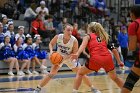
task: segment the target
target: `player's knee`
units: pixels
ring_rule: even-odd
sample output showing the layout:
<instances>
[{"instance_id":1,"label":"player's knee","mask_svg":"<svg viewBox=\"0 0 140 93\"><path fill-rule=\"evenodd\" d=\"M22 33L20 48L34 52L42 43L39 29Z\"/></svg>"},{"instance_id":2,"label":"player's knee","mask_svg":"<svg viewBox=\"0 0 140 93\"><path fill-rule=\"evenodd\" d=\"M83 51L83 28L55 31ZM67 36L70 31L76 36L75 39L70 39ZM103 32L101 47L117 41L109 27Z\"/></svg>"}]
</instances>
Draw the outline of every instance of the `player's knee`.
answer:
<instances>
[{"instance_id":1,"label":"player's knee","mask_svg":"<svg viewBox=\"0 0 140 93\"><path fill-rule=\"evenodd\" d=\"M123 87L128 89L128 90L132 91L133 88L135 84L139 79L139 77L135 72L131 71L127 77L127 78Z\"/></svg>"},{"instance_id":2,"label":"player's knee","mask_svg":"<svg viewBox=\"0 0 140 93\"><path fill-rule=\"evenodd\" d=\"M16 62L16 58L11 58L12 63L13 62Z\"/></svg>"},{"instance_id":3,"label":"player's knee","mask_svg":"<svg viewBox=\"0 0 140 93\"><path fill-rule=\"evenodd\" d=\"M80 72L78 72L78 76L82 77L86 74L84 74Z\"/></svg>"}]
</instances>

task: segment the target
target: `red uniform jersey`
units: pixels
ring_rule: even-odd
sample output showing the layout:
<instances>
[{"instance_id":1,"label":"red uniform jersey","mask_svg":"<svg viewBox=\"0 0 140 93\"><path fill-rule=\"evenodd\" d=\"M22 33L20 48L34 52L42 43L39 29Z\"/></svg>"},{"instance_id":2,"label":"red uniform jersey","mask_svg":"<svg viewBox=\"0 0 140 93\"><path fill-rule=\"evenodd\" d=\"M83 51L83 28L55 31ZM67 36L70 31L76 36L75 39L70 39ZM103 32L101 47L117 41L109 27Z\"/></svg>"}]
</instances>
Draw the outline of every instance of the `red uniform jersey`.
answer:
<instances>
[{"instance_id":1,"label":"red uniform jersey","mask_svg":"<svg viewBox=\"0 0 140 93\"><path fill-rule=\"evenodd\" d=\"M107 71L105 72L108 72L114 69L114 65L111 54L108 49L107 46L107 45L106 41L101 41L100 39L96 34L92 33L90 35L90 39L87 46L89 51L90 57L89 62L86 63L86 67L92 70L97 71L101 68L103 68Z\"/></svg>"},{"instance_id":2,"label":"red uniform jersey","mask_svg":"<svg viewBox=\"0 0 140 93\"><path fill-rule=\"evenodd\" d=\"M102 43L99 37L98 38L96 34L92 33L91 35L90 33L90 39L88 43L88 47L87 45L89 51L90 51L91 58L92 57L96 55L102 55L102 56L106 55L110 55L110 52L108 50L106 41L102 41Z\"/></svg>"},{"instance_id":3,"label":"red uniform jersey","mask_svg":"<svg viewBox=\"0 0 140 93\"><path fill-rule=\"evenodd\" d=\"M137 50L136 60L134 66L135 66L140 68L140 18L136 20L129 25L128 31L128 35L131 36L137 36L138 52Z\"/></svg>"},{"instance_id":4,"label":"red uniform jersey","mask_svg":"<svg viewBox=\"0 0 140 93\"><path fill-rule=\"evenodd\" d=\"M132 22L129 26L128 31L128 35L131 36L136 35L137 37L137 43L139 43L140 45L140 18L136 20L136 22ZM139 23L136 23L137 21Z\"/></svg>"}]
</instances>

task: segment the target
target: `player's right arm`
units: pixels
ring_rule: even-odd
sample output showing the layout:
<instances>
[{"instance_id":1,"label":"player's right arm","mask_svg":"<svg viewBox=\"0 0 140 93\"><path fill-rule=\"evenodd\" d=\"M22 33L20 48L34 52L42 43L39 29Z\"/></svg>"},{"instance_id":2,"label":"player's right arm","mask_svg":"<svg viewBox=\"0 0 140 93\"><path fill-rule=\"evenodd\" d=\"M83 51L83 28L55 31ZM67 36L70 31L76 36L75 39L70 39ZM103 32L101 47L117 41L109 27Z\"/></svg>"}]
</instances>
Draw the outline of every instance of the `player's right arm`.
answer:
<instances>
[{"instance_id":1,"label":"player's right arm","mask_svg":"<svg viewBox=\"0 0 140 93\"><path fill-rule=\"evenodd\" d=\"M54 53L53 52L53 48L56 43L57 43L58 35L57 35L50 41L49 46L50 54Z\"/></svg>"}]
</instances>

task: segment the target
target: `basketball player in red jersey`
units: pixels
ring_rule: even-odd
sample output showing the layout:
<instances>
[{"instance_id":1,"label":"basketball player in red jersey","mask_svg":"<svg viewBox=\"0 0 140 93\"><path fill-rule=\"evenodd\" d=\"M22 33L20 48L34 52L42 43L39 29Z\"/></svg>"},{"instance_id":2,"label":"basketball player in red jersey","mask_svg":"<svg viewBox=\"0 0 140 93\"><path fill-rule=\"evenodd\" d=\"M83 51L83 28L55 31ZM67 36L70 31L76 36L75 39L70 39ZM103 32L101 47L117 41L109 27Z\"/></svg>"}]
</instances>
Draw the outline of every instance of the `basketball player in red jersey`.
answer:
<instances>
[{"instance_id":1,"label":"basketball player in red jersey","mask_svg":"<svg viewBox=\"0 0 140 93\"><path fill-rule=\"evenodd\" d=\"M73 93L78 93L78 89L81 84L81 82L83 78L83 76L94 71L98 72L97 71L101 68L104 68L106 72L107 72L109 76L118 86L118 87L122 88L124 83L123 82L118 76L117 78L117 76L114 65L113 60L111 54L108 49L107 46L108 41L109 37L107 33L106 33L104 29L101 25L100 23L95 22L91 22L88 26L88 31L89 35L85 36L83 39L83 41L77 53L76 54L72 54L71 56L73 59L77 59L78 57L85 48L87 47L89 51L90 56L89 61L86 62L85 66L82 66L78 72L76 77L73 89Z\"/></svg>"},{"instance_id":2,"label":"basketball player in red jersey","mask_svg":"<svg viewBox=\"0 0 140 93\"><path fill-rule=\"evenodd\" d=\"M133 6L130 10L130 16L133 21L129 26L128 30L129 40L129 51L134 51L136 52L135 55L132 55L136 57L136 59L134 65L131 70L131 71L127 77L127 78L124 85L122 89L122 92L120 93L131 93L131 91L132 91L135 84L139 79L140 77L140 6L138 5Z\"/></svg>"},{"instance_id":3,"label":"basketball player in red jersey","mask_svg":"<svg viewBox=\"0 0 140 93\"><path fill-rule=\"evenodd\" d=\"M51 55L54 51L53 50L54 45L57 43L57 52L61 54L63 56L63 60L62 60L61 64L56 65L52 65L50 73L46 75L46 76L40 83L37 87L37 90L36 88L35 93L40 93L42 87L43 87L56 75L58 71L62 66L64 64L66 64L72 71L77 73L80 68L81 67L79 62L71 60L71 54L76 53L78 49L78 43L77 39L73 36L72 35L72 31L73 29L71 25L69 24L67 24L63 27L64 31L63 30L64 34L61 34L57 35L51 40L49 45L50 53ZM89 76L84 75L83 78L83 80L87 86L88 85L91 89L92 93L102 93L99 90L95 89L91 82L90 81L88 77Z\"/></svg>"}]
</instances>

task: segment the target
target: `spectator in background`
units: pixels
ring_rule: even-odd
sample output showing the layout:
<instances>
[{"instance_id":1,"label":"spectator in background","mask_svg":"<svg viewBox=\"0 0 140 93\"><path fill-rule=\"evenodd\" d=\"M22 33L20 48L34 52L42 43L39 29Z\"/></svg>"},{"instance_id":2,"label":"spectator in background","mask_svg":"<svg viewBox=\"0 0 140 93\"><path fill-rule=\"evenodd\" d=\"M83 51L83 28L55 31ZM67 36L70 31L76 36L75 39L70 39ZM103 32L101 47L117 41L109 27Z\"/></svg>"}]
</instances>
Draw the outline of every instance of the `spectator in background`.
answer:
<instances>
[{"instance_id":1,"label":"spectator in background","mask_svg":"<svg viewBox=\"0 0 140 93\"><path fill-rule=\"evenodd\" d=\"M32 22L35 18L37 14L36 14L34 10L35 10L36 6L36 4L34 3L32 3L29 8L26 9L24 16L24 20L26 20L29 24L29 29L31 25L30 26L31 22L31 20ZM30 32L30 29L29 30Z\"/></svg>"},{"instance_id":2,"label":"spectator in background","mask_svg":"<svg viewBox=\"0 0 140 93\"><path fill-rule=\"evenodd\" d=\"M53 16L51 15L48 16L44 19L48 19L47 20L45 20L44 24L45 22L45 26L47 30L51 30L51 31L55 30L54 26L53 25Z\"/></svg>"},{"instance_id":3,"label":"spectator in background","mask_svg":"<svg viewBox=\"0 0 140 93\"><path fill-rule=\"evenodd\" d=\"M67 18L63 18L62 20L58 25L58 29L57 34L63 33L63 29L64 25L68 23L67 20Z\"/></svg>"},{"instance_id":4,"label":"spectator in background","mask_svg":"<svg viewBox=\"0 0 140 93\"><path fill-rule=\"evenodd\" d=\"M19 26L18 28L18 32L15 36L16 41L19 37L22 37L24 42L25 38L24 31L24 26Z\"/></svg>"},{"instance_id":5,"label":"spectator in background","mask_svg":"<svg viewBox=\"0 0 140 93\"><path fill-rule=\"evenodd\" d=\"M30 67L30 62L28 54L23 50L23 44L22 46L23 42L23 38L21 37L19 37L16 41L16 42L13 47L16 57L18 61L18 62L22 63L21 68L20 66L20 70L23 76L24 75L26 74L22 71L26 68L27 66L27 70L26 73L30 75L32 74L29 69Z\"/></svg>"},{"instance_id":6,"label":"spectator in background","mask_svg":"<svg viewBox=\"0 0 140 93\"><path fill-rule=\"evenodd\" d=\"M32 21L36 16L37 15L34 10L35 10L36 6L36 4L34 3L32 3L29 8L27 8L24 15L24 19L27 21Z\"/></svg>"},{"instance_id":7,"label":"spectator in background","mask_svg":"<svg viewBox=\"0 0 140 93\"><path fill-rule=\"evenodd\" d=\"M56 31L53 25L53 17L54 16L51 15L47 16L47 20L45 20L44 24L45 22L45 27L48 32L49 30L51 34L51 38L55 36L56 35ZM46 19L46 18L45 17L45 19Z\"/></svg>"},{"instance_id":8,"label":"spectator in background","mask_svg":"<svg viewBox=\"0 0 140 93\"><path fill-rule=\"evenodd\" d=\"M44 16L47 15L49 15L49 11L47 7L46 8L46 4L45 1L41 1L40 4L40 5L41 6L37 7L36 12L38 15L40 11L43 11Z\"/></svg>"},{"instance_id":9,"label":"spectator in background","mask_svg":"<svg viewBox=\"0 0 140 93\"><path fill-rule=\"evenodd\" d=\"M78 24L76 23L74 23L73 28L72 34L75 38L76 36L76 39L81 39L79 34L78 31Z\"/></svg>"},{"instance_id":10,"label":"spectator in background","mask_svg":"<svg viewBox=\"0 0 140 93\"><path fill-rule=\"evenodd\" d=\"M10 22L8 25L8 29L5 34L5 36L9 36L10 38L10 43L12 47L13 47L13 46L15 43L15 38L14 27L13 22Z\"/></svg>"},{"instance_id":11,"label":"spectator in background","mask_svg":"<svg viewBox=\"0 0 140 93\"><path fill-rule=\"evenodd\" d=\"M0 42L1 44L4 40L5 34L4 36L3 29L3 25L0 21Z\"/></svg>"},{"instance_id":12,"label":"spectator in background","mask_svg":"<svg viewBox=\"0 0 140 93\"><path fill-rule=\"evenodd\" d=\"M50 37L50 32L46 30L45 25L42 19L43 15L42 16L43 12L41 10L40 12L37 16L36 18L32 23L32 31L31 29L33 38L35 34L39 34L42 38L45 38Z\"/></svg>"},{"instance_id":13,"label":"spectator in background","mask_svg":"<svg viewBox=\"0 0 140 93\"><path fill-rule=\"evenodd\" d=\"M103 14L109 14L106 12L108 12L105 1L103 0L96 0L95 7L97 9L98 9L99 14L105 15Z\"/></svg>"},{"instance_id":14,"label":"spectator in background","mask_svg":"<svg viewBox=\"0 0 140 93\"><path fill-rule=\"evenodd\" d=\"M78 30L79 35L80 33L80 38L82 38L86 35L87 31L87 28L88 24L84 24L86 23L82 24L81 28Z\"/></svg>"},{"instance_id":15,"label":"spectator in background","mask_svg":"<svg viewBox=\"0 0 140 93\"><path fill-rule=\"evenodd\" d=\"M25 52L29 55L29 60L30 58L32 65L33 63L32 69L33 67L32 73L34 74L38 74L37 70L36 72L35 69L36 64L39 64L40 66L40 68L41 70L46 69L46 68L47 67L40 63L40 62L36 55L34 50L33 49L33 44L32 46L33 41L32 43L32 38L28 33L26 36L25 43L23 44L23 48Z\"/></svg>"},{"instance_id":16,"label":"spectator in background","mask_svg":"<svg viewBox=\"0 0 140 93\"><path fill-rule=\"evenodd\" d=\"M106 32L110 35L110 26L109 28L110 25L110 21L109 23L110 20L109 15L105 15L103 20L102 24Z\"/></svg>"},{"instance_id":17,"label":"spectator in background","mask_svg":"<svg viewBox=\"0 0 140 93\"><path fill-rule=\"evenodd\" d=\"M78 24L76 23L74 23L73 28L72 35L78 40L79 46L82 42L82 40L79 33L78 32Z\"/></svg>"},{"instance_id":18,"label":"spectator in background","mask_svg":"<svg viewBox=\"0 0 140 93\"><path fill-rule=\"evenodd\" d=\"M95 7L96 0L88 0L88 2L91 6Z\"/></svg>"},{"instance_id":19,"label":"spectator in background","mask_svg":"<svg viewBox=\"0 0 140 93\"><path fill-rule=\"evenodd\" d=\"M121 51L123 56L124 62L125 63L127 57L128 49L128 37L127 30L126 26L122 26L121 29L121 31L118 35L118 40L121 47Z\"/></svg>"},{"instance_id":20,"label":"spectator in background","mask_svg":"<svg viewBox=\"0 0 140 93\"><path fill-rule=\"evenodd\" d=\"M15 65L17 73L17 75L22 75L22 74L19 70L19 65L17 59L16 59L13 51L10 43L10 37L9 36L5 36L4 38L4 42L0 43L0 53L1 57L0 55L0 60L4 60L4 62L9 63L9 70L8 75L13 76L14 76L13 71L14 65Z\"/></svg>"},{"instance_id":21,"label":"spectator in background","mask_svg":"<svg viewBox=\"0 0 140 93\"><path fill-rule=\"evenodd\" d=\"M8 24L8 19L6 15L2 15L2 20L3 28L3 32L4 34L7 30L8 26L7 22Z\"/></svg>"}]
</instances>

